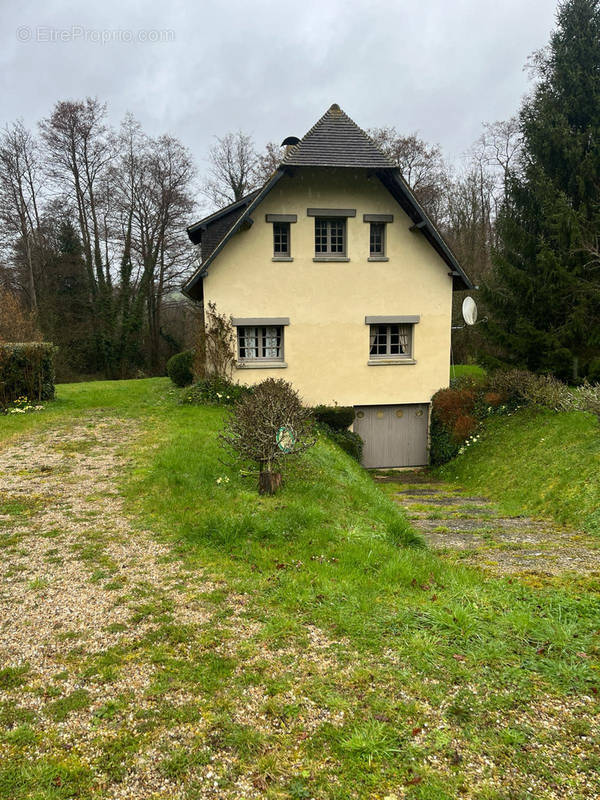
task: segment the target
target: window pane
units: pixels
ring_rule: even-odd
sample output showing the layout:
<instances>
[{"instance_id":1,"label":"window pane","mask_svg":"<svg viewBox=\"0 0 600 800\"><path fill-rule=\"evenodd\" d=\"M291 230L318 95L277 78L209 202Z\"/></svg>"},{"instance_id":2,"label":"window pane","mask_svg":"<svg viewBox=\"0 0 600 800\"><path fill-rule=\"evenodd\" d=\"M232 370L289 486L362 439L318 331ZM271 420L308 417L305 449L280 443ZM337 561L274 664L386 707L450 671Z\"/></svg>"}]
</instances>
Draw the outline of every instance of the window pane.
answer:
<instances>
[{"instance_id":1,"label":"window pane","mask_svg":"<svg viewBox=\"0 0 600 800\"><path fill-rule=\"evenodd\" d=\"M258 351L259 346L258 335L258 329L254 327L238 327L239 354L240 358L246 359L257 358L259 354Z\"/></svg>"},{"instance_id":2,"label":"window pane","mask_svg":"<svg viewBox=\"0 0 600 800\"><path fill-rule=\"evenodd\" d=\"M271 359L279 358L281 354L281 328L277 326L264 328L263 357Z\"/></svg>"},{"instance_id":3,"label":"window pane","mask_svg":"<svg viewBox=\"0 0 600 800\"><path fill-rule=\"evenodd\" d=\"M327 221L322 219L315 219L315 253L327 253Z\"/></svg>"},{"instance_id":4,"label":"window pane","mask_svg":"<svg viewBox=\"0 0 600 800\"><path fill-rule=\"evenodd\" d=\"M375 326L371 326L371 344L370 355L385 355L387 351L387 326L383 325L377 325Z\"/></svg>"},{"instance_id":5,"label":"window pane","mask_svg":"<svg viewBox=\"0 0 600 800\"><path fill-rule=\"evenodd\" d=\"M397 355L401 353L400 346L399 325L390 325L389 328L389 353L393 355Z\"/></svg>"}]
</instances>

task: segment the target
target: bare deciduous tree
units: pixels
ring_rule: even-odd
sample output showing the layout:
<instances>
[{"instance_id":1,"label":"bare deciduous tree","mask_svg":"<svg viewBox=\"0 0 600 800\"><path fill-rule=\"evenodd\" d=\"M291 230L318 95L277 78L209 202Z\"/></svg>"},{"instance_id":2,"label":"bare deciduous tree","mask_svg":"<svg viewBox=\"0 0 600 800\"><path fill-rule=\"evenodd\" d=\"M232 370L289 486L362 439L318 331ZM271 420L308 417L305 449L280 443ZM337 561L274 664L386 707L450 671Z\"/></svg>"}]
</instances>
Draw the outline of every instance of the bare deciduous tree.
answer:
<instances>
[{"instance_id":1,"label":"bare deciduous tree","mask_svg":"<svg viewBox=\"0 0 600 800\"><path fill-rule=\"evenodd\" d=\"M40 198L43 182L41 174L37 142L21 120L6 127L0 135L0 218L5 236L5 243L13 247L19 240L24 251L27 274L24 289L28 295L31 308L35 311L37 307L37 285L39 278L39 266L36 262L39 255L40 209Z\"/></svg>"},{"instance_id":2,"label":"bare deciduous tree","mask_svg":"<svg viewBox=\"0 0 600 800\"><path fill-rule=\"evenodd\" d=\"M368 132L378 146L399 169L419 201L435 221L440 221L443 214L444 202L448 187L448 169L444 161L440 147L436 145L429 145L415 133L405 136L399 134L394 126L370 129Z\"/></svg>"},{"instance_id":3,"label":"bare deciduous tree","mask_svg":"<svg viewBox=\"0 0 600 800\"><path fill-rule=\"evenodd\" d=\"M255 188L257 184L256 170L257 166L257 157L252 136L239 131L235 133L229 133L222 137L217 137L216 144L209 150L209 176L203 191L216 206L222 206L239 200Z\"/></svg>"},{"instance_id":4,"label":"bare deciduous tree","mask_svg":"<svg viewBox=\"0 0 600 800\"><path fill-rule=\"evenodd\" d=\"M173 137L148 138L131 116L126 118L118 134L105 124L105 105L89 98L85 101L58 103L50 117L41 124L47 159L57 195L74 208L81 240L98 346L107 376L128 374L132 368L143 366L145 349L152 372L159 370L162 309L194 256L183 233L194 206L191 190L194 168L188 151Z\"/></svg>"},{"instance_id":5,"label":"bare deciduous tree","mask_svg":"<svg viewBox=\"0 0 600 800\"><path fill-rule=\"evenodd\" d=\"M65 197L65 202L72 202L76 211L96 328L97 343L108 377L113 374L115 311L114 294L112 290L113 278L111 271L111 233L108 223L111 194L110 190L109 169L115 153L115 141L113 133L106 125L106 106L92 97L83 101L61 101L56 104L51 116L40 123L50 175L53 180L56 193Z\"/></svg>"},{"instance_id":6,"label":"bare deciduous tree","mask_svg":"<svg viewBox=\"0 0 600 800\"><path fill-rule=\"evenodd\" d=\"M500 182L500 190L503 192L511 172L515 170L518 165L522 150L522 140L519 122L518 118L514 116L505 121L497 121L493 123L483 123L484 131L475 144L473 150L473 154L476 160L482 162L495 173L499 174Z\"/></svg>"},{"instance_id":7,"label":"bare deciduous tree","mask_svg":"<svg viewBox=\"0 0 600 800\"><path fill-rule=\"evenodd\" d=\"M122 372L140 347L140 332L143 328L143 317L145 312L150 364L153 369L158 368L161 334L162 309L167 299L177 287L194 256L183 232L194 207L190 186L195 172L189 152L174 137L164 136L154 139L143 135L138 124L130 117L124 123L120 139L120 155L112 171L117 203L119 241L121 248L119 287L119 353Z\"/></svg>"},{"instance_id":8,"label":"bare deciduous tree","mask_svg":"<svg viewBox=\"0 0 600 800\"><path fill-rule=\"evenodd\" d=\"M285 155L285 148L281 147L274 142L269 142L262 153L257 156L256 164L254 172L257 184L262 185L268 180L279 166Z\"/></svg>"}]
</instances>

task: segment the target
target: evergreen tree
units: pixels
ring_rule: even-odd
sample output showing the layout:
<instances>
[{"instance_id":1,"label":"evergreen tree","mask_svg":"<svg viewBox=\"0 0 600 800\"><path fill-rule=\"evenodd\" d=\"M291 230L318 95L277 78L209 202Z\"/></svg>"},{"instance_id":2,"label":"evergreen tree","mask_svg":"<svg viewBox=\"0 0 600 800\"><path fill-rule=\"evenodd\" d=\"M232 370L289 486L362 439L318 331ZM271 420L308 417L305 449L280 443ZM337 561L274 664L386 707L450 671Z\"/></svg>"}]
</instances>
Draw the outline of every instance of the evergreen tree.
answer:
<instances>
[{"instance_id":1,"label":"evergreen tree","mask_svg":"<svg viewBox=\"0 0 600 800\"><path fill-rule=\"evenodd\" d=\"M45 338L59 347L56 360L57 370L60 379L69 379L75 374L96 374L103 368L102 357L92 319L93 313L81 242L76 228L67 215L57 213L54 217L49 212L44 219L44 261L40 291L39 319Z\"/></svg>"},{"instance_id":2,"label":"evergreen tree","mask_svg":"<svg viewBox=\"0 0 600 800\"><path fill-rule=\"evenodd\" d=\"M499 248L495 255L494 277L482 292L492 316L488 330L508 361L542 372L551 372L562 377L584 375L600 352L600 111L600 0L567 0L558 6L557 25L547 48L535 55L534 68L537 80L534 90L521 106L520 121L523 145L520 169L508 176L505 199L498 218Z\"/></svg>"}]
</instances>

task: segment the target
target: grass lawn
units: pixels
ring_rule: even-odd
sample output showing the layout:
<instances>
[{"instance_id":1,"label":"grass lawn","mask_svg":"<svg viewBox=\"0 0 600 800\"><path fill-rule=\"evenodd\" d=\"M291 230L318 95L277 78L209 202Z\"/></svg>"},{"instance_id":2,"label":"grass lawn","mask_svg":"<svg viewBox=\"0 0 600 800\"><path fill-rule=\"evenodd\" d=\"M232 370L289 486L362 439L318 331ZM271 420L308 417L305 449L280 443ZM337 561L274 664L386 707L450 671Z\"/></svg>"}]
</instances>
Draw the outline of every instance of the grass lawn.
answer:
<instances>
[{"instance_id":1,"label":"grass lawn","mask_svg":"<svg viewBox=\"0 0 600 800\"><path fill-rule=\"evenodd\" d=\"M447 800L459 797L498 800L593 797L600 760L597 722L600 648L598 579L572 585L567 577L549 589L534 589L514 579L495 579L443 559L424 547L399 509L350 458L324 439L288 473L282 493L265 499L256 494L255 480L224 461L216 438L225 413L219 408L179 406L177 393L165 379L60 385L56 402L37 415L0 418L0 449L63 430L66 448L91 467L112 422L121 424L119 486L130 531L119 541L120 553L142 541L148 546L148 578L129 579L111 545L117 512L84 537L76 550L95 593L108 592L123 621L106 623L112 644L98 649L90 637L72 642L57 676L45 684L27 664L2 663L0 682L0 797L45 800L76 797L287 798ZM8 562L15 552L27 564L26 513L1 494L0 540ZM60 530L47 531L48 559L59 559ZM76 425L89 431L93 447L82 435L69 445L68 431ZM149 535L165 552L156 562L151 555ZM126 680L137 673L144 676L143 689ZM29 591L44 594L44 586L29 579ZM11 580L19 581L18 564L12 566ZM97 494L87 494L91 514ZM144 785L137 774L156 776Z\"/></svg>"},{"instance_id":2,"label":"grass lawn","mask_svg":"<svg viewBox=\"0 0 600 800\"><path fill-rule=\"evenodd\" d=\"M451 481L456 481L470 490L489 494L509 513L527 512L547 516L591 533L600 534L600 426L598 418L593 414L580 412L558 413L543 409L523 408L513 415L489 420L479 441L468 448L468 453L457 458L439 470L439 474Z\"/></svg>"},{"instance_id":3,"label":"grass lawn","mask_svg":"<svg viewBox=\"0 0 600 800\"><path fill-rule=\"evenodd\" d=\"M451 365L450 372L450 377L453 378L467 377L478 378L485 378L486 372L484 368L475 364L459 364L457 365Z\"/></svg>"}]
</instances>

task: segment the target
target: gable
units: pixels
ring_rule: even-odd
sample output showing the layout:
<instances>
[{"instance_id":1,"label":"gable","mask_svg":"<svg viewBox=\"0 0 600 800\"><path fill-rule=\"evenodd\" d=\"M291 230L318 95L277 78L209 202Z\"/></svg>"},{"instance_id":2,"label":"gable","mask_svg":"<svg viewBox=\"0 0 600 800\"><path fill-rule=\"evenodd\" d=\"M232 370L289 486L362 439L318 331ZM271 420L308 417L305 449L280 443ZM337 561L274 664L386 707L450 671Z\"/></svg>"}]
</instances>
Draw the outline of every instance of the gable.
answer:
<instances>
[{"instance_id":1,"label":"gable","mask_svg":"<svg viewBox=\"0 0 600 800\"><path fill-rule=\"evenodd\" d=\"M363 170L337 170L318 168L308 168L294 175L284 175L252 211L253 225L240 228L212 259L202 279L210 295L211 286L229 284L233 296L245 283L259 280L267 294L269 282L290 278L290 291L294 282L302 293L309 296L319 289L320 279L332 267L318 262L324 258L315 253L315 217L344 213L347 249L346 263L340 264L347 281L366 278L370 274L378 276L378 288L373 287L373 291L380 291L385 274L395 284L394 272L401 273L405 281L428 282L449 284L448 269L442 258L431 247L419 230L411 230L413 222L376 175L369 175ZM389 258L375 269L373 262L368 263L370 226L363 215L393 218L386 226L386 242ZM295 221L290 224L291 262L285 266L273 261L273 224L271 219L282 215L295 216Z\"/></svg>"},{"instance_id":2,"label":"gable","mask_svg":"<svg viewBox=\"0 0 600 800\"><path fill-rule=\"evenodd\" d=\"M201 282L215 258L241 228L253 224L253 214L283 176L298 177L312 168L325 168L347 173L352 169L369 177L374 175L385 187L412 222L415 231L425 239L450 269L455 289L468 289L474 287L448 245L416 199L412 191L401 175L365 132L334 104L295 146L290 148L279 168L261 189L240 201L235 208L229 206L188 228L191 240L196 242L195 231L205 229L200 236L202 243L202 264L183 287L183 292L194 299L202 297Z\"/></svg>"}]
</instances>

